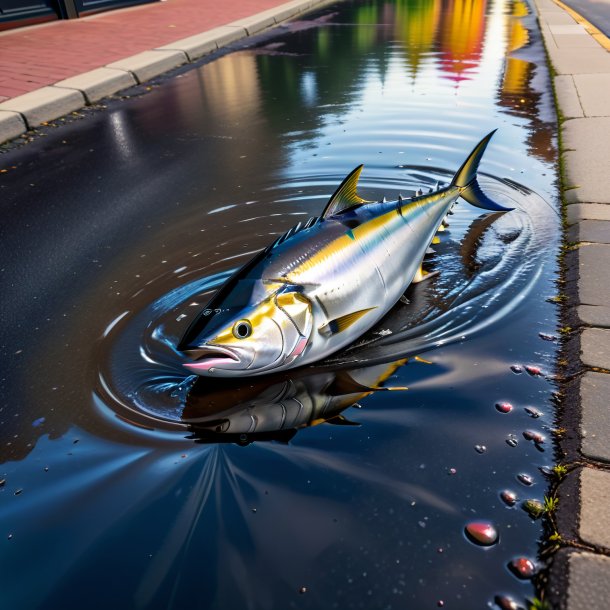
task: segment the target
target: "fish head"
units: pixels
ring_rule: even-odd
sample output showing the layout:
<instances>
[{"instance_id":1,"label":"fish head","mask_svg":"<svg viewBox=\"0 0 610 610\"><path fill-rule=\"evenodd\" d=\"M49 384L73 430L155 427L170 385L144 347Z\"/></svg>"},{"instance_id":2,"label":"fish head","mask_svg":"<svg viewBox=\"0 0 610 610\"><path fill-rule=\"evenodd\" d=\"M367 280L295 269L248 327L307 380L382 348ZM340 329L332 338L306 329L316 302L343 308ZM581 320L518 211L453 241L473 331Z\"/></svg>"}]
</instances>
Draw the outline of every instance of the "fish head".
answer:
<instances>
[{"instance_id":1,"label":"fish head","mask_svg":"<svg viewBox=\"0 0 610 610\"><path fill-rule=\"evenodd\" d=\"M213 325L198 337L196 342L181 350L194 361L183 364L187 369L201 376L234 377L267 373L294 363L304 354L312 334L313 322L311 302L297 290L283 287L260 301L227 313L220 318L221 322Z\"/></svg>"}]
</instances>

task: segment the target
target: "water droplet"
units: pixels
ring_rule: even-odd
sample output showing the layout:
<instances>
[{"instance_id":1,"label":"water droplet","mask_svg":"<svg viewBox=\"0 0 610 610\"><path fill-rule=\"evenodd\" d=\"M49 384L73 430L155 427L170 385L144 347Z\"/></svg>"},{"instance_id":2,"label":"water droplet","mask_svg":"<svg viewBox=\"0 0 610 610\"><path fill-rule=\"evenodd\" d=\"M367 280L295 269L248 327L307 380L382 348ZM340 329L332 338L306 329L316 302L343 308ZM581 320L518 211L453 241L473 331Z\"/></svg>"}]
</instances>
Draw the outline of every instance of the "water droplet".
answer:
<instances>
[{"instance_id":1,"label":"water droplet","mask_svg":"<svg viewBox=\"0 0 610 610\"><path fill-rule=\"evenodd\" d=\"M525 409L524 409L527 414L533 418L538 418L543 415L543 413L534 407L525 407Z\"/></svg>"},{"instance_id":2,"label":"water droplet","mask_svg":"<svg viewBox=\"0 0 610 610\"><path fill-rule=\"evenodd\" d=\"M529 559L525 557L518 557L510 561L508 565L509 570L517 577L524 580L532 578L536 572L536 567L534 563Z\"/></svg>"},{"instance_id":3,"label":"water droplet","mask_svg":"<svg viewBox=\"0 0 610 610\"><path fill-rule=\"evenodd\" d=\"M539 500L533 499L528 499L523 502L522 507L532 518L536 519L540 517L544 512L544 506Z\"/></svg>"},{"instance_id":4,"label":"water droplet","mask_svg":"<svg viewBox=\"0 0 610 610\"><path fill-rule=\"evenodd\" d=\"M307 588L305 586L301 586L303 587L300 587L299 592L301 594L303 594L307 592Z\"/></svg>"},{"instance_id":5,"label":"water droplet","mask_svg":"<svg viewBox=\"0 0 610 610\"><path fill-rule=\"evenodd\" d=\"M540 338L546 341L556 341L557 339L557 337L553 335L541 332L540 331L539 336Z\"/></svg>"},{"instance_id":6,"label":"water droplet","mask_svg":"<svg viewBox=\"0 0 610 610\"><path fill-rule=\"evenodd\" d=\"M187 317L186 314L181 314L176 318L176 322L177 320L178 322L182 320Z\"/></svg>"},{"instance_id":7,"label":"water droplet","mask_svg":"<svg viewBox=\"0 0 610 610\"><path fill-rule=\"evenodd\" d=\"M19 488L21 489L17 489L14 493L15 496L20 495L23 491L23 489Z\"/></svg>"},{"instance_id":8,"label":"water droplet","mask_svg":"<svg viewBox=\"0 0 610 610\"><path fill-rule=\"evenodd\" d=\"M440 607L444 607L444 602L443 600L439 600L437 603L437 606Z\"/></svg>"},{"instance_id":9,"label":"water droplet","mask_svg":"<svg viewBox=\"0 0 610 610\"><path fill-rule=\"evenodd\" d=\"M38 427L44 423L45 421L45 417L40 417L32 422L32 426L34 427Z\"/></svg>"},{"instance_id":10,"label":"water droplet","mask_svg":"<svg viewBox=\"0 0 610 610\"><path fill-rule=\"evenodd\" d=\"M481 454L485 453L487 449L486 446L482 445L475 445L475 451L480 454Z\"/></svg>"},{"instance_id":11,"label":"water droplet","mask_svg":"<svg viewBox=\"0 0 610 610\"><path fill-rule=\"evenodd\" d=\"M530 430L526 430L522 433L525 440L530 440L537 444L543 444L545 441L545 436L540 433L536 431Z\"/></svg>"},{"instance_id":12,"label":"water droplet","mask_svg":"<svg viewBox=\"0 0 610 610\"><path fill-rule=\"evenodd\" d=\"M4 486L6 483L6 479L1 479L0 482L0 487L4 487Z\"/></svg>"},{"instance_id":13,"label":"water droplet","mask_svg":"<svg viewBox=\"0 0 610 610\"><path fill-rule=\"evenodd\" d=\"M511 370L516 374L520 374L523 372L523 368L519 365L514 364L516 365L511 365Z\"/></svg>"},{"instance_id":14,"label":"water droplet","mask_svg":"<svg viewBox=\"0 0 610 610\"><path fill-rule=\"evenodd\" d=\"M13 538L13 534L8 534L7 538L10 540Z\"/></svg>"},{"instance_id":15,"label":"water droplet","mask_svg":"<svg viewBox=\"0 0 610 610\"><path fill-rule=\"evenodd\" d=\"M513 599L507 596L494 596L494 602L500 610L523 610L521 606Z\"/></svg>"},{"instance_id":16,"label":"water droplet","mask_svg":"<svg viewBox=\"0 0 610 610\"><path fill-rule=\"evenodd\" d=\"M510 490L503 490L500 494L500 498L509 506L513 506L517 503L518 498L516 493Z\"/></svg>"},{"instance_id":17,"label":"water droplet","mask_svg":"<svg viewBox=\"0 0 610 610\"><path fill-rule=\"evenodd\" d=\"M533 479L530 475L523 473L522 473L517 476L517 478L523 485L529 486L533 485Z\"/></svg>"},{"instance_id":18,"label":"water droplet","mask_svg":"<svg viewBox=\"0 0 610 610\"><path fill-rule=\"evenodd\" d=\"M450 468L448 471L448 474L451 475L455 475L457 472L458 471L454 468Z\"/></svg>"},{"instance_id":19,"label":"water droplet","mask_svg":"<svg viewBox=\"0 0 610 610\"><path fill-rule=\"evenodd\" d=\"M252 513L256 513L257 511L257 509L255 508L250 509L252 510Z\"/></svg>"},{"instance_id":20,"label":"water droplet","mask_svg":"<svg viewBox=\"0 0 610 610\"><path fill-rule=\"evenodd\" d=\"M495 408L500 412L505 414L510 413L513 409L513 405L507 402L501 402L495 404Z\"/></svg>"},{"instance_id":21,"label":"water droplet","mask_svg":"<svg viewBox=\"0 0 610 610\"><path fill-rule=\"evenodd\" d=\"M506 437L506 442L509 446L514 447L516 447L518 445L518 441L514 434L509 434L507 438Z\"/></svg>"},{"instance_id":22,"label":"water droplet","mask_svg":"<svg viewBox=\"0 0 610 610\"><path fill-rule=\"evenodd\" d=\"M483 546L491 546L497 542L498 538L498 533L494 526L488 522L471 522L465 526L465 532L469 540L474 543Z\"/></svg>"},{"instance_id":23,"label":"water droplet","mask_svg":"<svg viewBox=\"0 0 610 610\"><path fill-rule=\"evenodd\" d=\"M525 368L526 372L532 376L540 376L542 373L541 369L538 367L530 365L526 365Z\"/></svg>"}]
</instances>

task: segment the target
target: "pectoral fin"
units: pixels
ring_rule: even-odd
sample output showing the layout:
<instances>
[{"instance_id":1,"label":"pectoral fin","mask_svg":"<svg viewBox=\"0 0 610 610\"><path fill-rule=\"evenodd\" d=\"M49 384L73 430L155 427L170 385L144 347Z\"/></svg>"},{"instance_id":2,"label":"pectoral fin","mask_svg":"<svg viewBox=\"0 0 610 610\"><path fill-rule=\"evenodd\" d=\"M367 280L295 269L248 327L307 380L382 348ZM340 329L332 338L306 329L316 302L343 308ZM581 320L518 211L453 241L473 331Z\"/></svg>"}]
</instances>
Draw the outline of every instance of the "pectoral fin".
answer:
<instances>
[{"instance_id":1,"label":"pectoral fin","mask_svg":"<svg viewBox=\"0 0 610 610\"><path fill-rule=\"evenodd\" d=\"M343 415L340 414L326 420L326 423L334 425L347 426L360 426L361 424L357 422L352 421L348 419Z\"/></svg>"},{"instance_id":2,"label":"pectoral fin","mask_svg":"<svg viewBox=\"0 0 610 610\"><path fill-rule=\"evenodd\" d=\"M355 323L367 313L377 308L375 307L365 309L352 312L338 318L332 320L318 329L320 333L326 336L334 335L344 331Z\"/></svg>"},{"instance_id":3,"label":"pectoral fin","mask_svg":"<svg viewBox=\"0 0 610 610\"><path fill-rule=\"evenodd\" d=\"M411 283L415 284L432 278L440 273L437 271L431 272L427 272L423 270L421 263Z\"/></svg>"}]
</instances>

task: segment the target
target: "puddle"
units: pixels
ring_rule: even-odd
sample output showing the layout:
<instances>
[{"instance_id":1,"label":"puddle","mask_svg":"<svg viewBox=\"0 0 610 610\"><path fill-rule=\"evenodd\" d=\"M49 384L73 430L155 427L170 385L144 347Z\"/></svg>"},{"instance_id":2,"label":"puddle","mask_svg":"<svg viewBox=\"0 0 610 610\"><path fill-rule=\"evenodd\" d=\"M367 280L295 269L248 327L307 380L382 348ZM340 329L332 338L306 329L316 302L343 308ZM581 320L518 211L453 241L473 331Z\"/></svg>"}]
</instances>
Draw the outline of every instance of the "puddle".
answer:
<instances>
[{"instance_id":1,"label":"puddle","mask_svg":"<svg viewBox=\"0 0 610 610\"><path fill-rule=\"evenodd\" d=\"M168 80L142 98L110 102L107 108L0 157L10 169L1 179L0 259L3 291L0 500L3 543L2 591L11 608L90 607L177 608L195 604L207 608L478 608L531 599L541 523L519 507L523 499L542 501L547 484L539 468L551 466L552 374L555 352L555 256L560 230L555 187L556 144L548 75L533 15L521 1L447 0L340 2ZM312 367L270 377L231 382L190 377L175 346L188 324L235 269L298 222L319 214L339 182L358 164L365 163L359 187L366 199L406 197L450 179L476 141L498 127L483 160L480 181L486 194L517 209L505 215L485 215L462 201L425 264L436 277L410 288L394 309L356 344ZM24 575L37 586L23 587Z\"/></svg>"}]
</instances>

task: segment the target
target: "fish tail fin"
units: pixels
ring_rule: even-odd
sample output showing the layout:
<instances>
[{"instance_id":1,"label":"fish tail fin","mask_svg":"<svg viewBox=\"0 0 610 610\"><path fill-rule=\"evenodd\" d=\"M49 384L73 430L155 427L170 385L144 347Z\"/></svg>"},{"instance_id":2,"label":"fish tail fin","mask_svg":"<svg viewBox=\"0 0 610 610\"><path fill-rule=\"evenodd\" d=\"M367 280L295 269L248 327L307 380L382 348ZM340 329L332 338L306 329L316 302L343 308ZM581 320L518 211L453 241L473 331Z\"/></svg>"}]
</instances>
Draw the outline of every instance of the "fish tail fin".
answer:
<instances>
[{"instance_id":1,"label":"fish tail fin","mask_svg":"<svg viewBox=\"0 0 610 610\"><path fill-rule=\"evenodd\" d=\"M493 130L478 143L456 173L450 185L461 188L460 196L473 206L492 211L509 211L513 209L499 205L484 194L477 180L477 172L481 159L490 140L496 130Z\"/></svg>"}]
</instances>

